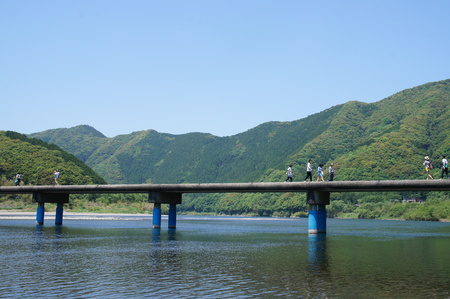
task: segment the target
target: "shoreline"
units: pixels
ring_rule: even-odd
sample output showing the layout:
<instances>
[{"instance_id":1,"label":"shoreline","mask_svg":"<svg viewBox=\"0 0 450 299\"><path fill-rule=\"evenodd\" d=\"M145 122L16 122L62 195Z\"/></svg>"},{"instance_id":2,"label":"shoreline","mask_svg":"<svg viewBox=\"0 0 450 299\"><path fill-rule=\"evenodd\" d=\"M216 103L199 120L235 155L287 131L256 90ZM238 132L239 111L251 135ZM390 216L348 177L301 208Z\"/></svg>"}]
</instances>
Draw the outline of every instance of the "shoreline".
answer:
<instances>
[{"instance_id":1,"label":"shoreline","mask_svg":"<svg viewBox=\"0 0 450 299\"><path fill-rule=\"evenodd\" d=\"M66 219L103 219L107 220L114 219L123 219L127 217L136 219L137 218L152 218L152 214L145 214L139 213L135 214L121 213L102 213L80 212L68 212L64 211L63 217ZM34 219L36 216L36 212L25 212L14 210L0 210L0 219ZM44 219L55 219L55 211L50 211L45 213Z\"/></svg>"},{"instance_id":2,"label":"shoreline","mask_svg":"<svg viewBox=\"0 0 450 299\"><path fill-rule=\"evenodd\" d=\"M153 214L148 214L138 213L134 214L128 213L106 213L84 212L76 212L64 211L64 218L66 219L103 220L125 220L140 219L152 219ZM25 212L14 210L0 210L0 219L35 219L36 215L36 212ZM45 213L44 219L48 219L50 220L55 219L55 211L49 211ZM374 219L376 220L407 221L403 219ZM440 219L435 222L450 222L450 219ZM242 215L242 217L255 218L262 218L257 216L246 216ZM220 215L214 215L213 216L228 217L232 217L234 216ZM357 219L355 218L341 218L337 217L334 219ZM305 219L305 217L298 217L300 218L293 217L296 219ZM162 215L162 218L167 218L169 215ZM425 221L423 220L409 220L412 221ZM287 219L292 219L292 217L287 217ZM197 215L190 215L193 216L199 216ZM272 218L271 216L266 218Z\"/></svg>"},{"instance_id":3,"label":"shoreline","mask_svg":"<svg viewBox=\"0 0 450 299\"><path fill-rule=\"evenodd\" d=\"M68 212L64 211L64 216L68 215L73 216L87 216L91 215L106 216L115 216L113 215L120 216L152 216L152 214L148 214L138 213L134 214L130 213L106 213L84 212ZM36 215L36 212L24 212L18 211L4 210L0 210L0 215ZM45 214L51 214L49 215L55 214L55 211L46 211Z\"/></svg>"}]
</instances>

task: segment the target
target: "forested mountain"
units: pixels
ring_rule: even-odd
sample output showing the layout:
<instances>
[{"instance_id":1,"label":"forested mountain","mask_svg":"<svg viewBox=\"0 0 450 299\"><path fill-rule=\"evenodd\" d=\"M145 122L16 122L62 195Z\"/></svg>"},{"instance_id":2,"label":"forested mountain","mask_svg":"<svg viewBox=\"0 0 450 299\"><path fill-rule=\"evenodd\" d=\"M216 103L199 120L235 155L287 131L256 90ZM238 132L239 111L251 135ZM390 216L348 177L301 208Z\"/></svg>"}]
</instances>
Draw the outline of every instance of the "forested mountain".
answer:
<instances>
[{"instance_id":1,"label":"forested mountain","mask_svg":"<svg viewBox=\"0 0 450 299\"><path fill-rule=\"evenodd\" d=\"M237 135L226 137L220 137L202 133L192 133L180 135L161 133L152 130L135 132L128 135L122 135L111 138L105 137L89 126L79 126L67 129L56 129L30 135L30 137L37 138L47 142L54 143L77 156L84 161L111 183L179 183L188 182L193 183L200 182L204 183L215 182L258 181L263 180L266 174L286 168L286 164L293 162L288 158L301 150L307 143L326 130L342 106L336 106L325 111L294 122L269 122Z\"/></svg>"},{"instance_id":2,"label":"forested mountain","mask_svg":"<svg viewBox=\"0 0 450 299\"><path fill-rule=\"evenodd\" d=\"M0 176L5 181L12 181L14 176L19 172L23 175L22 177L24 184L39 185L49 185L54 184L53 177L54 170L58 169L61 174L59 181L60 184L103 184L107 182L84 163L73 155L66 152L54 144L48 144L40 140L29 138L22 134L10 131L0 131Z\"/></svg>"},{"instance_id":3,"label":"forested mountain","mask_svg":"<svg viewBox=\"0 0 450 299\"><path fill-rule=\"evenodd\" d=\"M175 135L148 130L109 138L89 126L80 126L68 129L55 129L29 135L55 144L84 161L110 183L188 183L274 181L284 181L287 165L293 164L295 181L303 181L307 161L312 158L315 168L320 163L327 166L334 161L337 180L420 179L425 178L422 162L424 156L429 155L438 168L440 155L450 155L449 107L450 103L450 79L426 84L402 91L380 101L369 104L355 101L335 106L319 113L291 122L268 122L242 133L227 137L219 137L203 133L194 133ZM296 203L299 199L287 194L282 201L274 195L259 196L257 200L251 194L241 197L241 206L237 207L239 201L230 200L234 195L197 197L183 204L184 208L195 210L199 206L217 212L232 213L244 210L265 216L265 209L294 212L304 209L303 204ZM356 201L355 195L339 195L335 198ZM438 175L439 169L435 167L433 175ZM209 201L208 208L204 207L205 201ZM242 197L246 201L243 208Z\"/></svg>"},{"instance_id":4,"label":"forested mountain","mask_svg":"<svg viewBox=\"0 0 450 299\"><path fill-rule=\"evenodd\" d=\"M340 180L378 179L414 179L424 177L421 163L425 155L432 157L436 163L440 155L450 152L449 124L450 80L426 84L403 91L376 103L349 102L293 122L268 122L242 133L227 137L219 137L202 133L175 135L149 130L108 138L93 128L85 125L67 129L57 129L36 133L29 136L54 144L75 155L96 171L110 183L184 183L271 181L281 181L288 163L294 164L295 179L301 180L307 160L311 158L317 166L320 162L326 165L333 161Z\"/></svg>"},{"instance_id":5,"label":"forested mountain","mask_svg":"<svg viewBox=\"0 0 450 299\"><path fill-rule=\"evenodd\" d=\"M100 147L102 141L108 139L103 134L91 127L86 125L81 125L70 129L52 129L39 133L31 134L30 137L39 139L47 143L59 145L60 146L77 157L82 161L86 161L98 147Z\"/></svg>"}]
</instances>

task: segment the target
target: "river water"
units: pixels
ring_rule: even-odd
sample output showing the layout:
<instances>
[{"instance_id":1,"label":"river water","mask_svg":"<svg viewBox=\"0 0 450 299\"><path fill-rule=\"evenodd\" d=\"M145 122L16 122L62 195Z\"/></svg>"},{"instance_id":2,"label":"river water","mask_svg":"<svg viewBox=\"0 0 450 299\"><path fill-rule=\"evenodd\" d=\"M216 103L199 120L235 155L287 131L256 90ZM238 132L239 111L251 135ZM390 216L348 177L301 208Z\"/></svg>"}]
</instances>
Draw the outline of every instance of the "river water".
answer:
<instances>
[{"instance_id":1,"label":"river water","mask_svg":"<svg viewBox=\"0 0 450 299\"><path fill-rule=\"evenodd\" d=\"M46 219L45 225L36 227L33 217L6 217L0 214L0 252L2 264L0 270L0 298L221 298L450 298L450 223L366 220L327 219L327 235L307 235L307 219L178 216L176 230L167 230L167 219L163 218L162 228L158 230L151 229L151 216L79 217L65 215L63 226L55 226L53 220Z\"/></svg>"}]
</instances>

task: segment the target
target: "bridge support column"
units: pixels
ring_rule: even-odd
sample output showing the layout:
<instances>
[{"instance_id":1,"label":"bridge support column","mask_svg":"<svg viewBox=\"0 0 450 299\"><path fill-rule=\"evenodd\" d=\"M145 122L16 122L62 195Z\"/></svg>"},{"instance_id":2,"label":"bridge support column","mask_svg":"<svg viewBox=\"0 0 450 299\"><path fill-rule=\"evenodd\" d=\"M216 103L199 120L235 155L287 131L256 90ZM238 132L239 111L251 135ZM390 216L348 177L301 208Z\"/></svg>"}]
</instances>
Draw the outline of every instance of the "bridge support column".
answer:
<instances>
[{"instance_id":1,"label":"bridge support column","mask_svg":"<svg viewBox=\"0 0 450 299\"><path fill-rule=\"evenodd\" d=\"M38 204L36 216L36 223L39 225L43 225L44 223L45 205L45 203L43 202L39 202Z\"/></svg>"},{"instance_id":2,"label":"bridge support column","mask_svg":"<svg viewBox=\"0 0 450 299\"><path fill-rule=\"evenodd\" d=\"M168 224L169 228L176 228L176 205L182 203L182 193L172 192L149 192L149 202L154 204L153 215L153 228L161 228L161 203L170 205L169 209L169 213Z\"/></svg>"},{"instance_id":3,"label":"bridge support column","mask_svg":"<svg viewBox=\"0 0 450 299\"><path fill-rule=\"evenodd\" d=\"M161 227L161 204L159 203L154 203L153 214L153 228L156 229L160 229Z\"/></svg>"},{"instance_id":4,"label":"bridge support column","mask_svg":"<svg viewBox=\"0 0 450 299\"><path fill-rule=\"evenodd\" d=\"M62 225L63 221L63 203L57 203L55 219L55 225Z\"/></svg>"},{"instance_id":5,"label":"bridge support column","mask_svg":"<svg viewBox=\"0 0 450 299\"><path fill-rule=\"evenodd\" d=\"M168 228L176 228L176 204L169 204L169 208L168 223Z\"/></svg>"},{"instance_id":6,"label":"bridge support column","mask_svg":"<svg viewBox=\"0 0 450 299\"><path fill-rule=\"evenodd\" d=\"M326 233L326 205L330 205L330 193L323 191L307 191L307 203L309 204L308 223L308 233L313 234Z\"/></svg>"},{"instance_id":7,"label":"bridge support column","mask_svg":"<svg viewBox=\"0 0 450 299\"><path fill-rule=\"evenodd\" d=\"M44 221L44 203L57 203L55 222L56 225L62 225L63 209L63 204L69 202L69 193L42 193L34 192L33 195L33 202L37 202L38 204L36 220L39 225L43 225Z\"/></svg>"},{"instance_id":8,"label":"bridge support column","mask_svg":"<svg viewBox=\"0 0 450 299\"><path fill-rule=\"evenodd\" d=\"M313 234L326 233L326 209L325 205L310 205L309 207L308 222L308 232L309 234Z\"/></svg>"}]
</instances>

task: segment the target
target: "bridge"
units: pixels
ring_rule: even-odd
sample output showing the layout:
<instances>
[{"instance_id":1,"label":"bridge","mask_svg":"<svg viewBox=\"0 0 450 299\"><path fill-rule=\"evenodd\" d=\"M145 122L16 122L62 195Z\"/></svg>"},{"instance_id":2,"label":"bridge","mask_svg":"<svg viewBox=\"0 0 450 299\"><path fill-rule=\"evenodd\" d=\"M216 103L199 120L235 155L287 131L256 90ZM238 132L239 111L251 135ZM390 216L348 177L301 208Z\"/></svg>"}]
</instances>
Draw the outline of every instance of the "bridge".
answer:
<instances>
[{"instance_id":1,"label":"bridge","mask_svg":"<svg viewBox=\"0 0 450 299\"><path fill-rule=\"evenodd\" d=\"M313 234L326 232L326 205L330 205L330 192L373 192L402 191L450 191L450 180L384 180L382 181L337 181L315 182L296 182L228 183L175 184L126 184L104 185L81 185L0 186L0 194L33 194L33 201L38 204L36 218L37 224L43 225L44 219L45 203L57 203L55 225L62 225L64 203L69 203L69 194L104 193L147 193L149 202L154 204L153 213L153 228L161 228L161 204L169 204L168 228L176 228L176 205L182 203L182 193L228 193L291 192L306 192L309 206L308 221L308 231Z\"/></svg>"}]
</instances>

